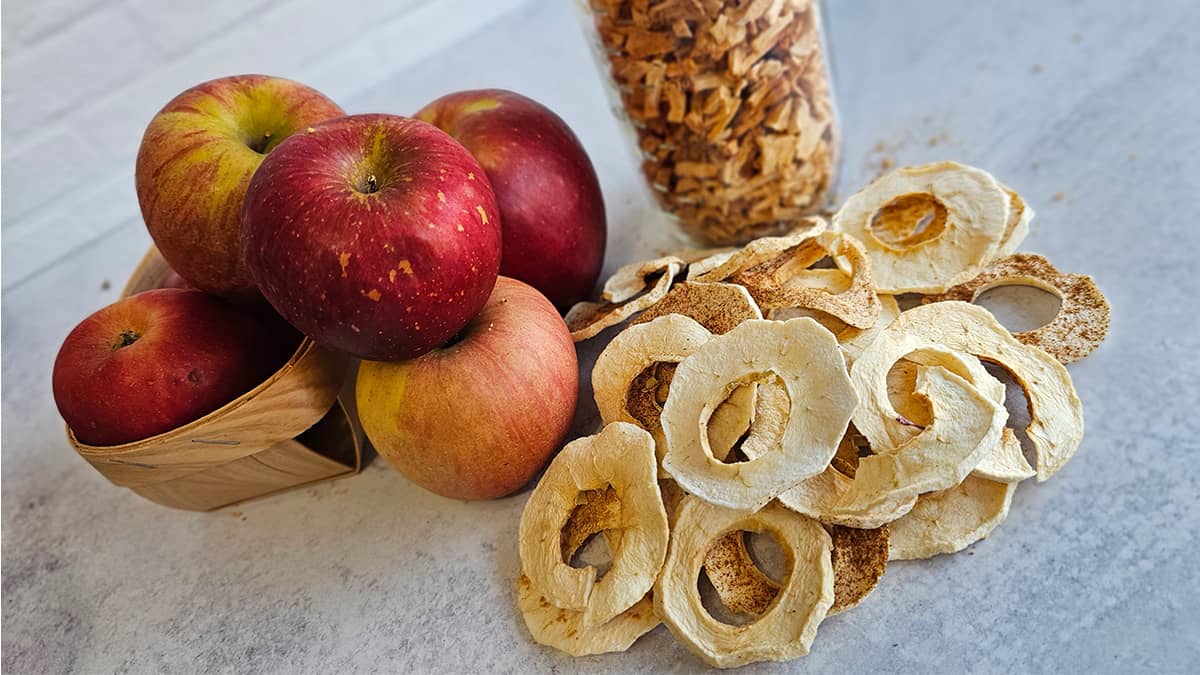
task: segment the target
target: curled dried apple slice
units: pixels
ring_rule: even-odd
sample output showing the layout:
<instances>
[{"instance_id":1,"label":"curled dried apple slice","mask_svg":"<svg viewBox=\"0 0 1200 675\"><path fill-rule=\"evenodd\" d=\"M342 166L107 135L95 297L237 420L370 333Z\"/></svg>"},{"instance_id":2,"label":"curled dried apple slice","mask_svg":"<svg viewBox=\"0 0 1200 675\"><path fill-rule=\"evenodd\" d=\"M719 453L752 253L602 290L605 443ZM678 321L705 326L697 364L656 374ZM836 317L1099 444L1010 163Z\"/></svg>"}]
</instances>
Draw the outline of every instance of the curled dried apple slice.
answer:
<instances>
[{"instance_id":1,"label":"curled dried apple slice","mask_svg":"<svg viewBox=\"0 0 1200 675\"><path fill-rule=\"evenodd\" d=\"M682 267L679 260L667 262L665 268L660 272L647 276L646 281L651 279L657 274L652 286L643 294L634 296L623 302L594 302L586 301L578 303L569 310L564 318L573 340L579 342L592 338L606 328L622 323L637 313L651 306L666 296L675 277ZM623 291L617 295L625 295Z\"/></svg>"},{"instance_id":2,"label":"curled dried apple slice","mask_svg":"<svg viewBox=\"0 0 1200 675\"><path fill-rule=\"evenodd\" d=\"M638 602L652 586L665 556L668 534L667 519L657 481L653 439L646 431L632 424L617 422L605 426L599 434L571 442L557 455L529 497L521 517L519 545L523 571L534 587L556 607L580 611L583 627L601 626ZM595 567L573 568L563 559L562 532L575 509L580 493L612 487L620 504L619 524L613 528L622 530L609 571L598 581Z\"/></svg>"},{"instance_id":3,"label":"curled dried apple slice","mask_svg":"<svg viewBox=\"0 0 1200 675\"><path fill-rule=\"evenodd\" d=\"M834 575L831 560L831 538L819 523L772 504L755 513L728 509L689 495L683 500L672 535L670 551L654 591L655 609L672 633L690 650L710 665L721 668L735 667L758 661L792 659L807 653L818 627L834 600ZM697 579L713 542L733 531L766 532L774 537L788 560L790 570L776 597L753 622L739 626L722 623L711 616L703 606L697 586Z\"/></svg>"},{"instance_id":4,"label":"curled dried apple slice","mask_svg":"<svg viewBox=\"0 0 1200 675\"><path fill-rule=\"evenodd\" d=\"M772 259L741 271L730 277L730 281L745 286L762 309L804 308L822 311L856 328L865 329L873 326L880 311L880 302L871 279L871 264L861 243L850 235L828 232L813 239L820 250L832 256L839 269L808 269L814 262L811 255L796 257L790 253L805 247L797 247Z\"/></svg>"},{"instance_id":5,"label":"curled dried apple slice","mask_svg":"<svg viewBox=\"0 0 1200 675\"><path fill-rule=\"evenodd\" d=\"M623 266L605 281L601 294L601 300L611 303L623 303L644 292L654 285L654 279L673 269L678 269L687 263L675 256L665 256L656 259L634 262Z\"/></svg>"},{"instance_id":6,"label":"curled dried apple slice","mask_svg":"<svg viewBox=\"0 0 1200 675\"><path fill-rule=\"evenodd\" d=\"M532 637L539 643L557 649L573 656L580 656L625 651L639 638L661 623L654 611L652 598L647 595L611 620L598 626L588 626L583 623L582 612L555 607L544 595L536 590L527 576L523 575L518 579L517 592L517 603Z\"/></svg>"},{"instance_id":7,"label":"curled dried apple slice","mask_svg":"<svg viewBox=\"0 0 1200 675\"><path fill-rule=\"evenodd\" d=\"M992 260L1013 254L1029 233L1030 224L1035 214L1034 210L1028 206L1020 195L1006 185L1000 184L1009 199L1009 218L1001 241Z\"/></svg>"},{"instance_id":8,"label":"curled dried apple slice","mask_svg":"<svg viewBox=\"0 0 1200 675\"><path fill-rule=\"evenodd\" d=\"M833 218L832 230L849 233L861 241L872 263L872 277L879 293L893 294L910 292L937 293L974 277L995 254L1006 231L1009 217L1009 197L993 176L981 170L952 162L937 163L901 168L878 179L848 199Z\"/></svg>"},{"instance_id":9,"label":"curled dried apple slice","mask_svg":"<svg viewBox=\"0 0 1200 675\"><path fill-rule=\"evenodd\" d=\"M1013 333L1013 337L1025 344L1035 346L1052 355L1061 363L1068 364L1083 358L1100 346L1109 331L1110 304L1089 275L1063 274L1044 257L1036 254L1019 253L996 260L973 279L949 289L945 293L923 299L924 304L953 300L973 302L986 291L1003 286L1030 286L1053 294L1061 300L1061 306L1054 319L1042 327L1029 331Z\"/></svg>"},{"instance_id":10,"label":"curled dried apple slice","mask_svg":"<svg viewBox=\"0 0 1200 675\"><path fill-rule=\"evenodd\" d=\"M833 334L808 317L785 321L749 320L724 335L714 337L679 364L661 418L666 444L662 466L685 490L715 504L737 509L756 509L801 480L821 472L831 460L857 402L841 353ZM782 381L788 397L787 419L779 444L755 459L728 465L715 458L706 430L714 410L736 387L774 375Z\"/></svg>"},{"instance_id":11,"label":"curled dried apple slice","mask_svg":"<svg viewBox=\"0 0 1200 675\"><path fill-rule=\"evenodd\" d=\"M780 501L787 507L826 522L865 528L873 528L896 519L908 511L919 494L954 486L963 480L986 454L998 445L1007 414L1003 407L947 368L921 366L918 371L916 394L929 400L933 413L932 422L918 434L888 452L860 458L852 479L831 468L780 495ZM862 430L857 412L854 425Z\"/></svg>"},{"instance_id":12,"label":"curled dried apple slice","mask_svg":"<svg viewBox=\"0 0 1200 675\"><path fill-rule=\"evenodd\" d=\"M946 301L916 307L901 314L888 330L916 335L956 351L967 353L1005 368L1024 390L1028 404L1031 421L1026 431L1037 455L1036 465L1038 481L1045 480L1062 468L1073 455L1083 438L1084 425L1081 404L1066 368L1053 357L1041 349L1018 342L985 308L959 301Z\"/></svg>"},{"instance_id":13,"label":"curled dried apple slice","mask_svg":"<svg viewBox=\"0 0 1200 675\"><path fill-rule=\"evenodd\" d=\"M688 281L716 282L724 281L739 271L778 257L783 252L796 247L826 231L828 226L823 219L816 217L808 217L785 235L760 237L749 242L744 246L731 252L715 254L692 263L689 267L687 277ZM815 257L809 264L824 257L824 253L818 253L814 250Z\"/></svg>"},{"instance_id":14,"label":"curled dried apple slice","mask_svg":"<svg viewBox=\"0 0 1200 675\"><path fill-rule=\"evenodd\" d=\"M1006 518L1017 483L1002 483L970 476L955 487L921 496L911 511L891 524L890 560L926 558L945 553L954 553L985 537Z\"/></svg>"}]
</instances>

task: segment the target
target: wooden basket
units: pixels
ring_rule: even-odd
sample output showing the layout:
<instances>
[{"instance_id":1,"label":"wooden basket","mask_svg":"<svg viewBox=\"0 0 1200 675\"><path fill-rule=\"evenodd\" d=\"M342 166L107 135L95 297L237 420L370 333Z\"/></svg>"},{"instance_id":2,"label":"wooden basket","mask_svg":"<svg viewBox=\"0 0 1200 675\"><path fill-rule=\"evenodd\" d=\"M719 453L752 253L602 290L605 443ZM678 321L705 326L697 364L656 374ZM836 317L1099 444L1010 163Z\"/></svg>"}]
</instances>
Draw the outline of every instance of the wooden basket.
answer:
<instances>
[{"instance_id":1,"label":"wooden basket","mask_svg":"<svg viewBox=\"0 0 1200 675\"><path fill-rule=\"evenodd\" d=\"M348 367L348 357L323 348L306 337L286 364L264 382L220 408L188 424L149 438L115 446L92 446L80 443L68 427L68 438L77 452L114 484L128 488L151 501L174 508L205 511L319 481L352 475L360 470L362 433L338 398ZM156 249L151 248L134 272L121 297L160 287L171 270Z\"/></svg>"}]
</instances>

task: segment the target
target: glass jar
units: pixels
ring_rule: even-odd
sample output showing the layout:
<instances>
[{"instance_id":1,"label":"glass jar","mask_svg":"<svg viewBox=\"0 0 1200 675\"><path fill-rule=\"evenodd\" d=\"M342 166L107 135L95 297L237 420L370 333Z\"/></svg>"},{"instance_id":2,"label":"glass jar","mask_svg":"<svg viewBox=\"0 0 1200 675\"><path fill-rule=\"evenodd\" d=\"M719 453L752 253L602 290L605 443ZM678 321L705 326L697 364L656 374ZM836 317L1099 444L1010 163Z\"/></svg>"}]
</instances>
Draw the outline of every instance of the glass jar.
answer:
<instances>
[{"instance_id":1,"label":"glass jar","mask_svg":"<svg viewBox=\"0 0 1200 675\"><path fill-rule=\"evenodd\" d=\"M645 178L661 207L678 221L684 231L708 245L728 245L787 230L798 218L823 210L827 203L837 165L838 141L834 103L817 0L583 0L588 29L619 100L619 112L633 131Z\"/></svg>"}]
</instances>

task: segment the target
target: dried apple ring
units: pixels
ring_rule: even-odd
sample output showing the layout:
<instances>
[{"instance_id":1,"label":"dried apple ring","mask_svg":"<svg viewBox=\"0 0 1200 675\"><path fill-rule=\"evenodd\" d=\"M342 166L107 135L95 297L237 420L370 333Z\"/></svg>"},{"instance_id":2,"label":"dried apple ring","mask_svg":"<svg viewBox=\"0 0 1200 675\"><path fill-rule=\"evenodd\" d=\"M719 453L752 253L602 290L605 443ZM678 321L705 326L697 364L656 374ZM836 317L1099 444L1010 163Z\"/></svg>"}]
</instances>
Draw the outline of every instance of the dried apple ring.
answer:
<instances>
[{"instance_id":1,"label":"dried apple ring","mask_svg":"<svg viewBox=\"0 0 1200 675\"><path fill-rule=\"evenodd\" d=\"M715 504L737 509L756 509L799 481L821 472L831 460L857 402L839 347L833 334L808 317L784 321L748 320L727 334L712 338L679 365L661 417L666 443L663 467L685 490ZM726 465L715 457L705 430L716 407L737 387L773 374L782 380L790 403L779 447L749 461Z\"/></svg>"},{"instance_id":2,"label":"dried apple ring","mask_svg":"<svg viewBox=\"0 0 1200 675\"><path fill-rule=\"evenodd\" d=\"M873 325L880 312L880 302L871 278L871 263L861 243L851 236L839 233L825 233L814 239L822 251L829 254L838 265L838 269L809 269L811 255L800 261L785 253L774 259L743 270L730 277L731 282L745 286L762 309L767 310L782 308L806 308L825 312L856 328L865 329Z\"/></svg>"},{"instance_id":3,"label":"dried apple ring","mask_svg":"<svg viewBox=\"0 0 1200 675\"><path fill-rule=\"evenodd\" d=\"M714 335L724 334L746 320L763 318L761 311L745 288L736 284L713 282L689 282L676 284L663 299L641 313L630 325L633 326L648 322L665 315L679 314L692 318Z\"/></svg>"},{"instance_id":4,"label":"dried apple ring","mask_svg":"<svg viewBox=\"0 0 1200 675\"><path fill-rule=\"evenodd\" d=\"M729 668L766 660L782 661L807 654L818 627L834 600L834 574L831 561L832 542L829 535L817 522L772 504L755 513L728 509L689 495L681 505L668 556L654 591L655 609L672 633L686 646L708 664L720 668ZM697 586L698 577L712 543L732 531L766 532L775 537L788 561L790 570L776 597L759 617L750 623L738 626L722 623L711 616L703 606Z\"/></svg>"},{"instance_id":5,"label":"dried apple ring","mask_svg":"<svg viewBox=\"0 0 1200 675\"><path fill-rule=\"evenodd\" d=\"M653 438L646 431L632 424L617 422L605 426L599 434L571 442L557 455L529 497L521 517L519 543L523 571L535 588L558 608L581 611L582 626L591 627L606 623L638 602L652 586L665 556L668 534L667 519L658 487ZM611 485L620 503L620 542L612 554L612 564L607 574L597 582L595 567L573 568L563 559L562 532L577 505L577 497L584 491L605 489Z\"/></svg>"},{"instance_id":6,"label":"dried apple ring","mask_svg":"<svg viewBox=\"0 0 1200 675\"><path fill-rule=\"evenodd\" d=\"M833 218L832 229L850 234L862 242L872 263L872 276L878 292L888 294L912 292L937 293L974 277L995 254L1005 233L1009 217L1009 197L995 178L982 170L952 162L940 162L902 168L883 176L849 198ZM913 221L928 209L932 209L932 222L919 233Z\"/></svg>"},{"instance_id":7,"label":"dried apple ring","mask_svg":"<svg viewBox=\"0 0 1200 675\"><path fill-rule=\"evenodd\" d=\"M542 594L535 589L527 576L521 574L517 587L517 605L534 640L541 644L549 646L576 657L581 656L625 651L639 638L661 623L654 611L652 598L648 595L606 623L596 626L586 626L583 622L581 612L556 607Z\"/></svg>"},{"instance_id":8,"label":"dried apple ring","mask_svg":"<svg viewBox=\"0 0 1200 675\"><path fill-rule=\"evenodd\" d=\"M653 285L652 280L658 275L662 275L673 269L678 269L687 263L675 256L665 256L656 259L634 262L623 266L607 279L602 289L601 300L611 303L623 303L644 292Z\"/></svg>"},{"instance_id":9,"label":"dried apple ring","mask_svg":"<svg viewBox=\"0 0 1200 675\"><path fill-rule=\"evenodd\" d=\"M889 531L887 525L872 529L860 529L833 525L827 527L833 546L831 561L835 575L834 601L826 615L831 616L856 606L875 588L886 570L889 553ZM718 539L706 554L704 569L714 589L724 605L731 611L758 617L766 611L781 587L756 565L747 548L744 532L735 530Z\"/></svg>"},{"instance_id":10,"label":"dried apple ring","mask_svg":"<svg viewBox=\"0 0 1200 675\"><path fill-rule=\"evenodd\" d=\"M933 410L933 421L922 432L887 452L860 458L853 480L830 468L781 495L779 500L787 507L826 522L872 528L895 519L907 512L917 495L954 486L963 480L987 453L998 445L1007 413L1001 405L979 391L966 380L945 368L922 366L918 372L916 394L928 399ZM859 416L856 412L855 425L861 430Z\"/></svg>"},{"instance_id":11,"label":"dried apple ring","mask_svg":"<svg viewBox=\"0 0 1200 675\"><path fill-rule=\"evenodd\" d=\"M644 324L631 326L613 338L597 359L592 374L594 397L603 423L619 421L637 424L651 433L656 443L656 455L661 458L666 448L660 421L661 405L656 398L660 391L668 391L674 375L674 366L691 354L712 337L710 332L689 316L671 313ZM754 391L752 387L745 387L733 392L714 414L709 430L709 441L719 454L728 453L747 427L753 412ZM646 371L653 368L652 379L645 376Z\"/></svg>"},{"instance_id":12,"label":"dried apple ring","mask_svg":"<svg viewBox=\"0 0 1200 675\"><path fill-rule=\"evenodd\" d=\"M1029 233L1030 224L1035 214L1034 210L1028 206L1018 193L1005 185L1001 185L1009 200L1009 218L1000 244L992 260L995 260L1013 254Z\"/></svg>"},{"instance_id":13,"label":"dried apple ring","mask_svg":"<svg viewBox=\"0 0 1200 675\"><path fill-rule=\"evenodd\" d=\"M1030 286L1053 294L1061 300L1060 309L1052 321L1037 329L1011 334L1020 342L1040 348L1055 357L1060 363L1068 364L1083 358L1099 347L1108 334L1110 309L1109 303L1089 275L1063 274L1044 257L1036 254L1019 253L996 260L973 279L949 289L945 293L923 299L924 304L955 300L974 302L986 291L1003 286Z\"/></svg>"},{"instance_id":14,"label":"dried apple ring","mask_svg":"<svg viewBox=\"0 0 1200 675\"><path fill-rule=\"evenodd\" d=\"M1017 483L997 482L969 475L959 486L923 495L909 513L891 524L892 534L889 545L889 558L895 560L927 558L940 554L957 552L984 538L1006 518Z\"/></svg>"},{"instance_id":15,"label":"dried apple ring","mask_svg":"<svg viewBox=\"0 0 1200 675\"><path fill-rule=\"evenodd\" d=\"M1078 448L1083 436L1084 426L1081 404L1066 368L1053 357L1040 349L1018 342L985 308L959 301L946 301L916 307L901 314L889 330L916 335L954 350L971 354L982 360L995 363L1006 369L1024 390L1028 403L1031 421L1026 431L1037 453L1037 476L1039 481L1044 481L1064 466Z\"/></svg>"},{"instance_id":16,"label":"dried apple ring","mask_svg":"<svg viewBox=\"0 0 1200 675\"><path fill-rule=\"evenodd\" d=\"M680 261L668 262L647 292L619 303L586 301L575 304L567 313L564 319L574 341L579 342L592 338L606 328L619 324L659 301L667 294L675 277L682 267Z\"/></svg>"},{"instance_id":17,"label":"dried apple ring","mask_svg":"<svg viewBox=\"0 0 1200 675\"><path fill-rule=\"evenodd\" d=\"M689 267L687 277L688 281L716 282L725 280L742 270L775 258L785 251L794 248L826 231L828 226L824 220L818 217L809 217L785 235L760 237L749 242L739 249L726 253L719 253L692 263ZM811 262L818 260L825 254L819 253Z\"/></svg>"}]
</instances>

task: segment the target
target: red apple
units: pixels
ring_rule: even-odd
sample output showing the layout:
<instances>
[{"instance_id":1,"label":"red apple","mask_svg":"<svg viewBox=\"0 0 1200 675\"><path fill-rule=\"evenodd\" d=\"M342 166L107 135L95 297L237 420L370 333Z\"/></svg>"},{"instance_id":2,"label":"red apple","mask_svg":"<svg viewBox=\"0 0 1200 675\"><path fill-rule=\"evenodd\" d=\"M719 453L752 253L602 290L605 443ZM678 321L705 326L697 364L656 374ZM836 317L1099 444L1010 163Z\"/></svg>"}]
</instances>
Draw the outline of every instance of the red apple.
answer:
<instances>
[{"instance_id":1,"label":"red apple","mask_svg":"<svg viewBox=\"0 0 1200 675\"><path fill-rule=\"evenodd\" d=\"M144 220L163 258L185 279L199 289L218 294L250 298L256 295L252 278L243 260L240 239L240 217L243 198L252 175L266 154L288 136L320 122L344 115L338 106L318 92L291 80L255 75L222 78L198 85L175 97L152 119L143 138L136 162L136 188Z\"/></svg>"},{"instance_id":2,"label":"red apple","mask_svg":"<svg viewBox=\"0 0 1200 675\"><path fill-rule=\"evenodd\" d=\"M565 122L548 108L528 98L509 91L490 89L452 93L431 103L416 116L439 127L460 141L484 167L495 192L501 218L503 249L500 273L529 283L546 295L561 312L590 295L602 267L606 242L605 210L598 179L586 152Z\"/></svg>"},{"instance_id":3,"label":"red apple","mask_svg":"<svg viewBox=\"0 0 1200 675\"><path fill-rule=\"evenodd\" d=\"M154 436L200 418L254 387L279 368L296 345L294 334L282 333L247 311L201 291L181 289L157 289L130 296L95 312L72 330L61 347L53 368L53 393L60 412L80 442L91 445L116 445Z\"/></svg>"},{"instance_id":4,"label":"red apple","mask_svg":"<svg viewBox=\"0 0 1200 675\"><path fill-rule=\"evenodd\" d=\"M462 146L437 128L416 120L388 115L357 115L331 121L285 140L263 162L248 188L243 213L243 240L246 260L263 294L284 318L321 344L370 360L393 360L416 357L449 340L481 309L495 283L500 260L500 227L492 190L481 167Z\"/></svg>"},{"instance_id":5,"label":"red apple","mask_svg":"<svg viewBox=\"0 0 1200 675\"><path fill-rule=\"evenodd\" d=\"M484 308L452 343L408 362L362 362L356 382L356 398L361 422L375 449L401 473L429 491L456 499L485 499L501 497L520 489L539 473L562 442L572 420L578 391L578 368L574 346L565 324L549 301L531 286L501 276Z\"/></svg>"}]
</instances>

